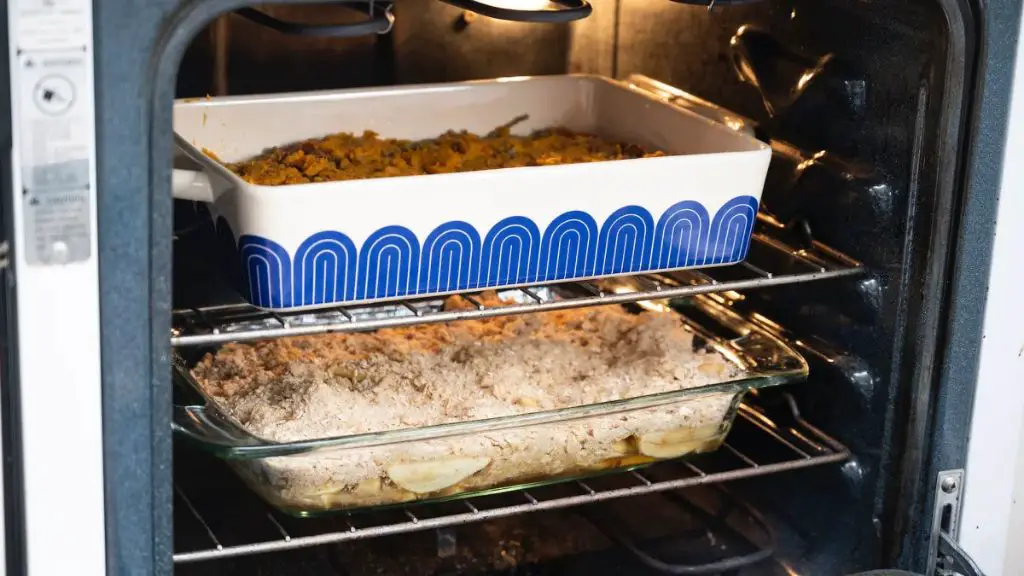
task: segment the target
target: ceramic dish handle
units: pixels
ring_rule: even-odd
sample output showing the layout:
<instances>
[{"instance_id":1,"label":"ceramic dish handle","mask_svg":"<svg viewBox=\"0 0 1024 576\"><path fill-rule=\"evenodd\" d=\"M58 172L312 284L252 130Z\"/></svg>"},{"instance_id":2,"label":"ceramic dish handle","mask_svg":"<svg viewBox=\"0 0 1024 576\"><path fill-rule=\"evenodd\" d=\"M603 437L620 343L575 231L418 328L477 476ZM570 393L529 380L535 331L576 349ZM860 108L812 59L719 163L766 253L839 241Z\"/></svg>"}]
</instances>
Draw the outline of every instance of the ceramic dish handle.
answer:
<instances>
[{"instance_id":1,"label":"ceramic dish handle","mask_svg":"<svg viewBox=\"0 0 1024 576\"><path fill-rule=\"evenodd\" d=\"M531 10L504 8L486 4L473 0L440 0L444 3L485 16L496 19L511 21L543 23L565 23L588 17L592 11L591 5L585 0L549 0L553 3L561 7L553 10Z\"/></svg>"},{"instance_id":2,"label":"ceramic dish handle","mask_svg":"<svg viewBox=\"0 0 1024 576\"><path fill-rule=\"evenodd\" d=\"M172 185L173 197L176 199L197 201L210 203L214 203L214 197L213 188L209 178L204 172L184 169L174 169L172 176Z\"/></svg>"},{"instance_id":3,"label":"ceramic dish handle","mask_svg":"<svg viewBox=\"0 0 1024 576\"><path fill-rule=\"evenodd\" d=\"M639 89L675 106L694 112L708 119L726 126L735 131L752 136L756 135L757 124L752 120L665 83L653 79L641 74L632 74L627 77L626 82L635 88Z\"/></svg>"}]
</instances>

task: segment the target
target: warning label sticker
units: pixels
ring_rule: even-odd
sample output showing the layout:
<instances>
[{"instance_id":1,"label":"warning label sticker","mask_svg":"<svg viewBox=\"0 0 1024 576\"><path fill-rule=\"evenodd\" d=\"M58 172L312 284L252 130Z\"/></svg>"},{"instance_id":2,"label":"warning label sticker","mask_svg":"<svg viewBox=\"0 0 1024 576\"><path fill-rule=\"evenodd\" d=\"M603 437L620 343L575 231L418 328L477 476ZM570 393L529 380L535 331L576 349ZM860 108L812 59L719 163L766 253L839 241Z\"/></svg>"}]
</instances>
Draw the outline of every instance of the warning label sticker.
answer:
<instances>
[{"instance_id":1,"label":"warning label sticker","mask_svg":"<svg viewBox=\"0 0 1024 576\"><path fill-rule=\"evenodd\" d=\"M84 89L87 84L87 55L76 51L67 53L21 54L19 83L21 87L19 120L20 166L22 180L23 236L26 258L29 264L58 265L89 259L91 250L90 218L94 193L90 186L90 161L94 146L91 97Z\"/></svg>"}]
</instances>

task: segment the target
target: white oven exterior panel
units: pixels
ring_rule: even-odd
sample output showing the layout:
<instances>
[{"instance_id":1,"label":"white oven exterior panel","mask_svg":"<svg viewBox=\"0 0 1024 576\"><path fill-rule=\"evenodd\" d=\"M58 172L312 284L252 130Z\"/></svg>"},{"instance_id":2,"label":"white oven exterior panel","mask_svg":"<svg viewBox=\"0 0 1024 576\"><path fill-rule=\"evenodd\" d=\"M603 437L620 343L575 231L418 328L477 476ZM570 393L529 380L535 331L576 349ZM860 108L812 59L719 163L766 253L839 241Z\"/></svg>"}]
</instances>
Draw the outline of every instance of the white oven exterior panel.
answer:
<instances>
[{"instance_id":1,"label":"white oven exterior panel","mask_svg":"<svg viewBox=\"0 0 1024 576\"><path fill-rule=\"evenodd\" d=\"M12 256L18 326L16 335L18 404L15 408L20 415L21 468L24 490L20 495L24 521L24 571L30 576L68 575L95 576L106 574L106 557L100 355L99 289L96 220L96 164L92 0L17 0L7 3L11 102L13 205Z\"/></svg>"}]
</instances>

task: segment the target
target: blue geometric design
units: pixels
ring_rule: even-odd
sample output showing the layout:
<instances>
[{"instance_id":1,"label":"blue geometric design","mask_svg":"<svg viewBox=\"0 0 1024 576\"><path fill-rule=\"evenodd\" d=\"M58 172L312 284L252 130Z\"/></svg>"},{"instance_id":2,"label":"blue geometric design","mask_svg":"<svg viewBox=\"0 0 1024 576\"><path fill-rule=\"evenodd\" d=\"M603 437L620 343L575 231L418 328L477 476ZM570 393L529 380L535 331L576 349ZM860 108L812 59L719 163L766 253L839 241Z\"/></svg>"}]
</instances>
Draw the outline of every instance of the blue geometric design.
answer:
<instances>
[{"instance_id":1,"label":"blue geometric design","mask_svg":"<svg viewBox=\"0 0 1024 576\"><path fill-rule=\"evenodd\" d=\"M716 214L710 228L703 264L708 265L737 262L745 258L746 256L758 209L758 201L750 196L741 196L728 201Z\"/></svg>"},{"instance_id":2,"label":"blue geometric design","mask_svg":"<svg viewBox=\"0 0 1024 576\"><path fill-rule=\"evenodd\" d=\"M710 225L710 219L704 206L692 200L688 200L672 205L663 213L657 224L654 242L651 269L670 269L702 264Z\"/></svg>"},{"instance_id":3,"label":"blue geometric design","mask_svg":"<svg viewBox=\"0 0 1024 576\"><path fill-rule=\"evenodd\" d=\"M476 288L480 258L480 236L474 227L464 221L453 221L442 224L431 232L424 241L419 268L418 293L438 293Z\"/></svg>"},{"instance_id":4,"label":"blue geometric design","mask_svg":"<svg viewBox=\"0 0 1024 576\"><path fill-rule=\"evenodd\" d=\"M711 219L703 204L690 200L671 205L656 221L646 209L633 205L617 209L599 227L592 216L580 210L557 215L543 231L531 219L521 216L508 216L489 229L482 241L479 231L465 221L448 221L431 231L422 244L411 230L401 226L386 226L372 233L359 248L341 231L323 230L303 240L293 257L275 241L253 235L241 236L233 261L238 262L244 287L254 305L271 309L298 307L516 285L739 262L746 257L758 207L757 199L743 195L726 202ZM216 224L223 251L235 254L231 230L221 218Z\"/></svg>"},{"instance_id":5,"label":"blue geometric design","mask_svg":"<svg viewBox=\"0 0 1024 576\"><path fill-rule=\"evenodd\" d=\"M537 272L541 242L541 235L536 224L528 218L520 216L511 216L500 221L491 228L484 240L478 287L486 287L534 282L537 281Z\"/></svg>"},{"instance_id":6,"label":"blue geometric design","mask_svg":"<svg viewBox=\"0 0 1024 576\"><path fill-rule=\"evenodd\" d=\"M248 283L250 301L255 305L268 308L279 308L292 306L291 266L289 253L274 241L254 235L243 235L239 240L239 251L242 264Z\"/></svg>"},{"instance_id":7,"label":"blue geometric design","mask_svg":"<svg viewBox=\"0 0 1024 576\"><path fill-rule=\"evenodd\" d=\"M354 243L347 235L335 231L322 231L307 238L297 249L293 265L294 297L293 306L306 306L353 300L356 293L357 252Z\"/></svg>"},{"instance_id":8,"label":"blue geometric design","mask_svg":"<svg viewBox=\"0 0 1024 576\"><path fill-rule=\"evenodd\" d=\"M598 244L597 269L603 274L620 274L650 270L649 260L651 256L655 228L653 218L647 210L639 206L626 206L612 213L604 223L601 229Z\"/></svg>"},{"instance_id":9,"label":"blue geometric design","mask_svg":"<svg viewBox=\"0 0 1024 576\"><path fill-rule=\"evenodd\" d=\"M539 270L539 281L550 281L593 276L595 267L598 236L598 227L593 217L583 211L572 211L557 216L545 230L542 242Z\"/></svg>"},{"instance_id":10,"label":"blue geometric design","mask_svg":"<svg viewBox=\"0 0 1024 576\"><path fill-rule=\"evenodd\" d=\"M357 299L374 299L415 294L419 260L419 243L414 233L402 226L387 226L372 233L363 244L359 257Z\"/></svg>"}]
</instances>

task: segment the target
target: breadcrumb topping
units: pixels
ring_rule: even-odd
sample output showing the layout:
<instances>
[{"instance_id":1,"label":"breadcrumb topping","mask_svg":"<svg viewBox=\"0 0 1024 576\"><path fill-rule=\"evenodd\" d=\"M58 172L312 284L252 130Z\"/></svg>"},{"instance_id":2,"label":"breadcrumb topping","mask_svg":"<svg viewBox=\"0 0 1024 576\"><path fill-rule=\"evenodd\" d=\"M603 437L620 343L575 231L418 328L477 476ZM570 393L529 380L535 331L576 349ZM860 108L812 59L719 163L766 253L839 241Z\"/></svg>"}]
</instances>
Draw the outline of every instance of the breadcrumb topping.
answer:
<instances>
[{"instance_id":1,"label":"breadcrumb topping","mask_svg":"<svg viewBox=\"0 0 1024 576\"><path fill-rule=\"evenodd\" d=\"M739 370L715 352L694 349L692 336L674 313L629 313L619 305L381 330L371 333L319 335L226 345L197 364L192 374L210 397L253 435L284 442L426 426L594 404L695 387L732 379ZM288 505L326 507L408 500L443 490L464 491L589 469L621 465L624 458L652 459L700 449L704 442L717 437L735 395L720 393L697 397L691 401L582 420L356 450L278 458L238 465L265 496ZM440 468L412 469L395 466L423 462L437 464Z\"/></svg>"}]
</instances>

